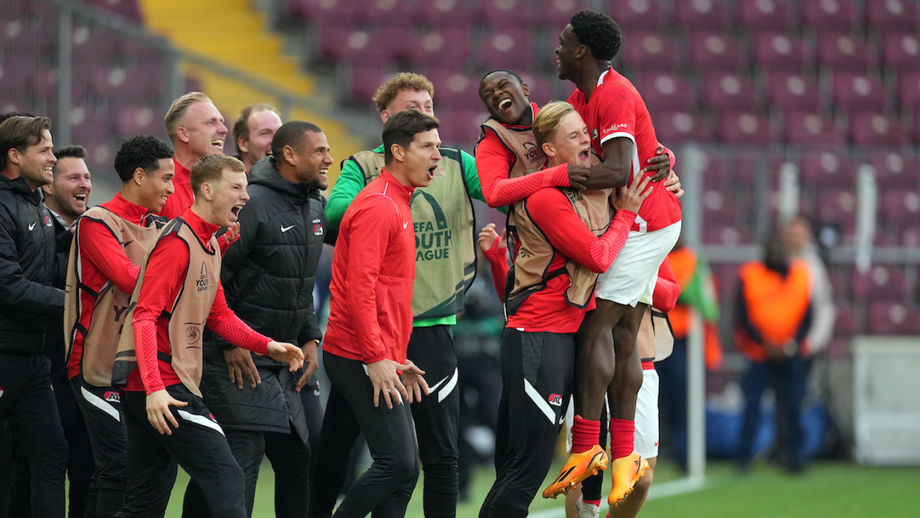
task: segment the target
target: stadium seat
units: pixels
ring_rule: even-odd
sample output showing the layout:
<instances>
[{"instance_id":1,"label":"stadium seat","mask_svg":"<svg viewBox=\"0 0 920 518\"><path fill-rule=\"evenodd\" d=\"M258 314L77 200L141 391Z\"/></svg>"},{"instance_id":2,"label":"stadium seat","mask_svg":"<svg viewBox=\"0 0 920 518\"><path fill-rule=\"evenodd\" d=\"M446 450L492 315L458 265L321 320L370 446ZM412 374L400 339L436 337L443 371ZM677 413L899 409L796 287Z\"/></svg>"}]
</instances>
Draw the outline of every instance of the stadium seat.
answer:
<instances>
[{"instance_id":1,"label":"stadium seat","mask_svg":"<svg viewBox=\"0 0 920 518\"><path fill-rule=\"evenodd\" d=\"M585 7L583 0L548 0L540 3L544 6L539 12L539 21L545 25L551 33L554 31L561 32L564 27L569 23L573 14Z\"/></svg>"},{"instance_id":2,"label":"stadium seat","mask_svg":"<svg viewBox=\"0 0 920 518\"><path fill-rule=\"evenodd\" d=\"M882 54L885 65L900 72L907 71L911 71L915 72L920 71L920 40L916 33L896 33L884 35Z\"/></svg>"},{"instance_id":3,"label":"stadium seat","mask_svg":"<svg viewBox=\"0 0 920 518\"><path fill-rule=\"evenodd\" d=\"M713 73L706 76L704 83L704 100L706 108L718 111L754 111L757 105L753 83L750 79L731 73Z\"/></svg>"},{"instance_id":4,"label":"stadium seat","mask_svg":"<svg viewBox=\"0 0 920 518\"><path fill-rule=\"evenodd\" d=\"M870 146L898 146L908 143L907 136L899 120L881 114L861 111L852 115L849 123L850 138L854 144Z\"/></svg>"},{"instance_id":5,"label":"stadium seat","mask_svg":"<svg viewBox=\"0 0 920 518\"><path fill-rule=\"evenodd\" d=\"M542 106L555 99L566 99L568 95L560 96L555 94L556 87L565 84L559 81L552 81L543 75L523 72L519 74L525 84L527 84L530 92L528 97L530 101ZM482 103L478 96L478 86L479 77L475 77L476 82L474 88L476 91L477 95L473 96L477 103ZM482 104L477 104L478 108Z\"/></svg>"},{"instance_id":6,"label":"stadium seat","mask_svg":"<svg viewBox=\"0 0 920 518\"><path fill-rule=\"evenodd\" d=\"M852 272L853 268L851 265L827 265L828 275L830 280L834 297L836 301L841 302L852 298L851 285L853 274Z\"/></svg>"},{"instance_id":7,"label":"stadium seat","mask_svg":"<svg viewBox=\"0 0 920 518\"><path fill-rule=\"evenodd\" d=\"M899 74L898 81L898 98L903 108L909 111L916 112L920 111L920 72L909 72Z\"/></svg>"},{"instance_id":8,"label":"stadium seat","mask_svg":"<svg viewBox=\"0 0 920 518\"><path fill-rule=\"evenodd\" d=\"M712 134L711 127L703 120L689 111L664 111L652 113L652 117L658 140L669 145L688 141L699 142L708 142L712 140Z\"/></svg>"},{"instance_id":9,"label":"stadium seat","mask_svg":"<svg viewBox=\"0 0 920 518\"><path fill-rule=\"evenodd\" d=\"M906 223L915 223L920 222L920 194L915 190L906 190L894 188L886 190L881 193L879 211L882 221L899 226Z\"/></svg>"},{"instance_id":10,"label":"stadium seat","mask_svg":"<svg viewBox=\"0 0 920 518\"><path fill-rule=\"evenodd\" d=\"M755 62L763 69L770 72L777 71L795 72L800 73L812 64L804 44L801 40L788 35L775 33L761 33L754 36L754 54Z\"/></svg>"},{"instance_id":11,"label":"stadium seat","mask_svg":"<svg viewBox=\"0 0 920 518\"><path fill-rule=\"evenodd\" d=\"M920 225L915 226L910 226L905 228L901 231L899 244L901 246L913 248L920 248Z\"/></svg>"},{"instance_id":12,"label":"stadium seat","mask_svg":"<svg viewBox=\"0 0 920 518\"><path fill-rule=\"evenodd\" d=\"M409 19L414 10L414 3L407 0L375 0L359 2L360 8L356 19L369 23L377 24L379 27L396 26L404 27L405 22Z\"/></svg>"},{"instance_id":13,"label":"stadium seat","mask_svg":"<svg viewBox=\"0 0 920 518\"><path fill-rule=\"evenodd\" d=\"M480 8L483 21L488 25L494 28L503 29L525 29L531 25L536 19L538 9L525 0L480 0ZM557 29L560 33L564 27L564 25Z\"/></svg>"},{"instance_id":14,"label":"stadium seat","mask_svg":"<svg viewBox=\"0 0 920 518\"><path fill-rule=\"evenodd\" d=\"M343 26L350 26L356 24L360 18L360 12L362 8L359 0L291 0L298 4L296 12L315 22L319 28L329 23Z\"/></svg>"},{"instance_id":15,"label":"stadium seat","mask_svg":"<svg viewBox=\"0 0 920 518\"><path fill-rule=\"evenodd\" d=\"M710 32L692 34L690 40L691 62L702 72L727 71L733 71L741 66L743 62L742 53L737 41L722 33Z\"/></svg>"},{"instance_id":16,"label":"stadium seat","mask_svg":"<svg viewBox=\"0 0 920 518\"><path fill-rule=\"evenodd\" d=\"M704 152L701 170L703 173L703 186L707 189L721 189L725 190L727 184L733 181L733 170L730 171L728 160L724 159L720 154L713 152Z\"/></svg>"},{"instance_id":17,"label":"stadium seat","mask_svg":"<svg viewBox=\"0 0 920 518\"><path fill-rule=\"evenodd\" d=\"M916 31L920 23L920 15L915 0L879 0L865 2L866 16L870 27L881 33L892 31Z\"/></svg>"},{"instance_id":18,"label":"stadium seat","mask_svg":"<svg viewBox=\"0 0 920 518\"><path fill-rule=\"evenodd\" d=\"M882 112L886 108L887 100L884 86L878 79L864 74L841 73L834 75L832 87L834 100L841 109L854 113L859 111Z\"/></svg>"},{"instance_id":19,"label":"stadium seat","mask_svg":"<svg viewBox=\"0 0 920 518\"><path fill-rule=\"evenodd\" d=\"M31 60L20 57L9 57L0 62L0 97L11 99L26 97L32 81L32 71L34 64Z\"/></svg>"},{"instance_id":20,"label":"stadium seat","mask_svg":"<svg viewBox=\"0 0 920 518\"><path fill-rule=\"evenodd\" d=\"M914 126L913 131L915 143L920 143L920 111L914 113Z\"/></svg>"},{"instance_id":21,"label":"stadium seat","mask_svg":"<svg viewBox=\"0 0 920 518\"><path fill-rule=\"evenodd\" d=\"M116 123L116 132L119 138L125 138L139 134L158 134L160 131L161 119L158 115L159 111L146 106L128 106L120 110L117 116Z\"/></svg>"},{"instance_id":22,"label":"stadium seat","mask_svg":"<svg viewBox=\"0 0 920 518\"><path fill-rule=\"evenodd\" d=\"M442 66L446 63L461 64L467 60L469 53L469 32L463 29L447 28L437 28L418 37L415 44L407 47L408 59L417 64L427 66Z\"/></svg>"},{"instance_id":23,"label":"stadium seat","mask_svg":"<svg viewBox=\"0 0 920 518\"><path fill-rule=\"evenodd\" d=\"M871 302L868 307L867 329L872 334L880 335L911 336L920 334L920 311L915 307L900 303L886 302Z\"/></svg>"},{"instance_id":24,"label":"stadium seat","mask_svg":"<svg viewBox=\"0 0 920 518\"><path fill-rule=\"evenodd\" d=\"M836 318L834 323L833 334L834 338L848 341L860 333L859 319L857 311L852 306L846 306L838 305L836 308Z\"/></svg>"},{"instance_id":25,"label":"stadium seat","mask_svg":"<svg viewBox=\"0 0 920 518\"><path fill-rule=\"evenodd\" d=\"M771 105L784 111L810 112L815 113L821 108L821 98L819 86L815 81L803 75L795 73L771 73L768 80L768 88Z\"/></svg>"},{"instance_id":26,"label":"stadium seat","mask_svg":"<svg viewBox=\"0 0 920 518\"><path fill-rule=\"evenodd\" d=\"M703 239L704 243L712 245L735 246L743 244L747 244L752 241L749 229L741 227L734 223L728 222L714 222L704 226L703 233ZM737 285L736 281L733 285Z\"/></svg>"},{"instance_id":27,"label":"stadium seat","mask_svg":"<svg viewBox=\"0 0 920 518\"><path fill-rule=\"evenodd\" d=\"M735 144L766 144L774 141L769 123L766 118L756 113L744 112L728 112L719 116L720 124L719 134L722 141Z\"/></svg>"},{"instance_id":28,"label":"stadium seat","mask_svg":"<svg viewBox=\"0 0 920 518\"><path fill-rule=\"evenodd\" d=\"M792 24L788 5L785 0L740 0L738 7L738 14L741 24L751 32L770 31L783 32Z\"/></svg>"},{"instance_id":29,"label":"stadium seat","mask_svg":"<svg viewBox=\"0 0 920 518\"><path fill-rule=\"evenodd\" d=\"M117 34L106 30L90 31L88 28L76 29L73 34L72 53L74 63L78 66L89 63L107 64L113 60L117 53L116 51L119 45L119 39Z\"/></svg>"},{"instance_id":30,"label":"stadium seat","mask_svg":"<svg viewBox=\"0 0 920 518\"><path fill-rule=\"evenodd\" d=\"M434 85L437 108L456 108L477 109L484 108L477 94L478 90L479 78L451 69L431 69L427 75Z\"/></svg>"},{"instance_id":31,"label":"stadium seat","mask_svg":"<svg viewBox=\"0 0 920 518\"><path fill-rule=\"evenodd\" d=\"M657 27L667 27L672 21L670 14L661 7L661 3L655 0L610 0L608 4L608 11L620 27L627 31L645 31Z\"/></svg>"},{"instance_id":32,"label":"stadium seat","mask_svg":"<svg viewBox=\"0 0 920 518\"><path fill-rule=\"evenodd\" d=\"M867 163L874 167L876 175L876 182L879 188L884 189L893 188L916 191L920 186L920 162L915 158L896 152L876 152L869 155Z\"/></svg>"},{"instance_id":33,"label":"stadium seat","mask_svg":"<svg viewBox=\"0 0 920 518\"><path fill-rule=\"evenodd\" d=\"M714 226L726 223L736 223L739 218L739 210L732 195L732 193L718 189L706 189L703 194L703 223L704 227Z\"/></svg>"},{"instance_id":34,"label":"stadium seat","mask_svg":"<svg viewBox=\"0 0 920 518\"><path fill-rule=\"evenodd\" d=\"M480 126L489 116L484 107L478 110L464 109L442 111L437 115L442 122L439 132L442 142L449 145L463 145L467 148L478 140L480 132Z\"/></svg>"},{"instance_id":35,"label":"stadium seat","mask_svg":"<svg viewBox=\"0 0 920 518\"><path fill-rule=\"evenodd\" d=\"M852 237L855 233L856 223L855 219L856 207L856 193L851 189L843 189L835 187L826 187L818 190L816 198L815 215L820 222L838 224L842 237ZM821 184L825 185L836 185L834 184Z\"/></svg>"},{"instance_id":36,"label":"stadium seat","mask_svg":"<svg viewBox=\"0 0 920 518\"><path fill-rule=\"evenodd\" d=\"M107 10L124 17L133 22L138 23L143 22L139 7L136 0L89 0L90 5L98 8Z\"/></svg>"},{"instance_id":37,"label":"stadium seat","mask_svg":"<svg viewBox=\"0 0 920 518\"><path fill-rule=\"evenodd\" d=\"M668 36L645 32L631 32L626 36L627 42L622 51L625 65L631 70L644 71L674 71L679 65L682 60L677 47Z\"/></svg>"},{"instance_id":38,"label":"stadium seat","mask_svg":"<svg viewBox=\"0 0 920 518\"><path fill-rule=\"evenodd\" d=\"M30 49L37 57L54 50L56 32L51 18L41 23L35 24L27 21L19 20L11 20L2 25L2 32L0 32L0 49Z\"/></svg>"},{"instance_id":39,"label":"stadium seat","mask_svg":"<svg viewBox=\"0 0 920 518\"><path fill-rule=\"evenodd\" d=\"M819 34L817 50L819 64L832 71L839 72L847 72L866 73L874 63L872 51L866 41L847 34L834 33Z\"/></svg>"},{"instance_id":40,"label":"stadium seat","mask_svg":"<svg viewBox=\"0 0 920 518\"><path fill-rule=\"evenodd\" d=\"M729 18L724 2L713 0L687 0L674 3L677 22L687 31L720 31L728 26Z\"/></svg>"},{"instance_id":41,"label":"stadium seat","mask_svg":"<svg viewBox=\"0 0 920 518\"><path fill-rule=\"evenodd\" d=\"M821 116L815 113L807 112L787 112L784 118L784 125L785 141L791 144L800 145L827 146L838 146L843 144L845 139L838 130L833 120Z\"/></svg>"},{"instance_id":42,"label":"stadium seat","mask_svg":"<svg viewBox=\"0 0 920 518\"><path fill-rule=\"evenodd\" d=\"M642 75L636 85L650 111L668 111L692 109L695 105L694 96L684 76L660 72L649 72Z\"/></svg>"},{"instance_id":43,"label":"stadium seat","mask_svg":"<svg viewBox=\"0 0 920 518\"><path fill-rule=\"evenodd\" d=\"M351 99L356 101L364 105L371 100L379 86L385 81L385 75L384 66L380 64L368 64L366 65L351 65L348 74L348 89Z\"/></svg>"},{"instance_id":44,"label":"stadium seat","mask_svg":"<svg viewBox=\"0 0 920 518\"><path fill-rule=\"evenodd\" d=\"M527 32L521 29L491 30L482 41L482 60L486 69L503 68L514 69L529 68L532 59L531 48Z\"/></svg>"},{"instance_id":45,"label":"stadium seat","mask_svg":"<svg viewBox=\"0 0 920 518\"><path fill-rule=\"evenodd\" d=\"M423 23L439 26L444 28L457 27L465 28L471 23L473 16L469 3L462 0L429 0L419 2L417 18Z\"/></svg>"},{"instance_id":46,"label":"stadium seat","mask_svg":"<svg viewBox=\"0 0 920 518\"><path fill-rule=\"evenodd\" d=\"M850 189L855 186L856 168L852 160L846 155L835 150L833 151L807 152L803 154L799 164L801 179L803 183L819 188L832 186Z\"/></svg>"},{"instance_id":47,"label":"stadium seat","mask_svg":"<svg viewBox=\"0 0 920 518\"><path fill-rule=\"evenodd\" d=\"M819 33L829 31L843 32L850 31L856 24L856 13L854 5L848 0L803 0L802 13L803 22Z\"/></svg>"}]
</instances>

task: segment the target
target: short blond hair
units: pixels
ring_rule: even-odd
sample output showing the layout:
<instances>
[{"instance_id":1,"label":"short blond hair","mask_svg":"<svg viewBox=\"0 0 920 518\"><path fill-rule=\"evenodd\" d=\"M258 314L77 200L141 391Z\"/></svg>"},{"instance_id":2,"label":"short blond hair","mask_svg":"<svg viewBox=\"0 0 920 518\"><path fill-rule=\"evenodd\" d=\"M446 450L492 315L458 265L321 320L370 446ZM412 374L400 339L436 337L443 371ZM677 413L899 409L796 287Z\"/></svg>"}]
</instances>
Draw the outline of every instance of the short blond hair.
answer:
<instances>
[{"instance_id":1,"label":"short blond hair","mask_svg":"<svg viewBox=\"0 0 920 518\"><path fill-rule=\"evenodd\" d=\"M224 168L232 171L245 172L245 166L241 161L233 157L221 154L210 154L202 157L195 163L190 172L190 182L193 192L196 197L200 195L201 186L205 183L215 184L221 180Z\"/></svg>"},{"instance_id":2,"label":"short blond hair","mask_svg":"<svg viewBox=\"0 0 920 518\"><path fill-rule=\"evenodd\" d=\"M432 83L424 75L403 72L398 74L384 84L379 87L372 98L379 112L383 112L396 96L403 90L420 91L425 91L434 99L434 88Z\"/></svg>"},{"instance_id":3,"label":"short blond hair","mask_svg":"<svg viewBox=\"0 0 920 518\"><path fill-rule=\"evenodd\" d=\"M543 144L552 140L559 125L564 117L575 110L573 106L567 102L557 101L545 105L538 113L534 119L533 124L533 131L537 146L542 149Z\"/></svg>"},{"instance_id":4,"label":"short blond hair","mask_svg":"<svg viewBox=\"0 0 920 518\"><path fill-rule=\"evenodd\" d=\"M177 137L177 130L185 113L190 106L198 102L205 102L213 104L212 100L205 94L201 92L190 92L176 99L171 105L165 117L165 122L168 138L175 144Z\"/></svg>"}]
</instances>

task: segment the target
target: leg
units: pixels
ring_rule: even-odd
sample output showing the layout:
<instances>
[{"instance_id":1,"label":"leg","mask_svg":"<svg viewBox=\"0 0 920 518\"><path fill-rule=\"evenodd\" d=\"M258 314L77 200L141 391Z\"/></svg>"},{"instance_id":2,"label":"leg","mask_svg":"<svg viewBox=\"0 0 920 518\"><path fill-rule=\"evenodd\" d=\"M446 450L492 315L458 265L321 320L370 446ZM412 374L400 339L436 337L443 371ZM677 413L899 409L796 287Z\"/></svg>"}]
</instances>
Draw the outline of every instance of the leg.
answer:
<instances>
[{"instance_id":1,"label":"leg","mask_svg":"<svg viewBox=\"0 0 920 518\"><path fill-rule=\"evenodd\" d=\"M344 396L333 385L329 389L329 394L318 445L312 460L312 472L310 492L312 496L310 503L310 515L315 518L327 518L331 516L338 496L346 479L350 455L360 430L358 421Z\"/></svg>"},{"instance_id":2,"label":"leg","mask_svg":"<svg viewBox=\"0 0 920 518\"><path fill-rule=\"evenodd\" d=\"M615 398L610 400L610 417L614 419L635 420L636 399L642 383L642 368L637 346L637 335L642 316L647 310L647 305L641 303L633 307L627 307L624 315L613 328L613 343L616 357L613 384ZM611 436L611 447L617 438Z\"/></svg>"},{"instance_id":3,"label":"leg","mask_svg":"<svg viewBox=\"0 0 920 518\"><path fill-rule=\"evenodd\" d=\"M635 485L633 493L621 504L610 509L609 514L609 518L634 518L638 515L647 499L653 479L653 472L657 461L657 457L651 457L647 459L649 467L644 475Z\"/></svg>"},{"instance_id":4,"label":"leg","mask_svg":"<svg viewBox=\"0 0 920 518\"><path fill-rule=\"evenodd\" d=\"M529 333L505 328L500 356L503 384L503 397L508 403L503 409L508 415L499 417L499 421L507 420L509 430L507 454L493 485L480 510L480 518L524 517L546 474L551 466L554 449L567 403L570 397L573 383L574 345L573 335L549 333Z\"/></svg>"},{"instance_id":5,"label":"leg","mask_svg":"<svg viewBox=\"0 0 920 518\"><path fill-rule=\"evenodd\" d=\"M673 450L677 461L683 469L686 469L687 455L687 354L686 339L675 339L672 356L655 365L660 374L661 395L663 415L667 420L666 427L672 432L666 438L673 446Z\"/></svg>"},{"instance_id":6,"label":"leg","mask_svg":"<svg viewBox=\"0 0 920 518\"><path fill-rule=\"evenodd\" d=\"M244 494L247 516L251 516L259 472L264 454L264 447L263 432L252 431L229 430L225 431L228 445L234 458L244 474ZM194 480L190 480L187 487L183 501L182 516L190 518L208 518L212 515L209 508L206 497L200 486Z\"/></svg>"},{"instance_id":7,"label":"leg","mask_svg":"<svg viewBox=\"0 0 920 518\"><path fill-rule=\"evenodd\" d=\"M377 407L373 406L373 387L363 368L363 362L347 359L324 352L326 370L334 387L339 390L353 412L367 441L374 463L356 482L348 492L334 516L340 517L365 516L373 511L376 517L403 516L418 475L418 454L411 412L407 404L397 404L390 410L383 404Z\"/></svg>"},{"instance_id":8,"label":"leg","mask_svg":"<svg viewBox=\"0 0 920 518\"><path fill-rule=\"evenodd\" d=\"M740 434L738 459L742 470L748 469L755 452L753 451L755 435L757 431L761 414L761 409L760 405L761 397L769 382L769 365L764 362L752 362L747 373L741 381L741 387L745 402L745 406Z\"/></svg>"},{"instance_id":9,"label":"leg","mask_svg":"<svg viewBox=\"0 0 920 518\"><path fill-rule=\"evenodd\" d=\"M456 515L458 491L459 427L459 400L457 361L449 325L414 328L409 342L407 356L426 373L425 377L433 388L428 396L412 405L412 413L415 423L420 458L424 472L424 513L426 518L451 518Z\"/></svg>"},{"instance_id":10,"label":"leg","mask_svg":"<svg viewBox=\"0 0 920 518\"><path fill-rule=\"evenodd\" d=\"M312 452L317 452L319 444L323 419L323 408L321 400L321 390L319 381L314 376L302 389L300 393L308 430L309 434L309 445Z\"/></svg>"},{"instance_id":11,"label":"leg","mask_svg":"<svg viewBox=\"0 0 920 518\"><path fill-rule=\"evenodd\" d=\"M781 379L782 385L777 392L784 401L786 414L785 418L789 432L788 448L790 449L790 470L794 472L801 472L805 467L807 460L803 450L804 440L804 434L801 417L801 406L807 391L807 366L804 360L797 356L789 359L783 366Z\"/></svg>"},{"instance_id":12,"label":"leg","mask_svg":"<svg viewBox=\"0 0 920 518\"><path fill-rule=\"evenodd\" d=\"M9 500L15 461L13 455L13 444L12 433L9 426L5 420L0 420L0 518L7 518L8 514Z\"/></svg>"},{"instance_id":13,"label":"leg","mask_svg":"<svg viewBox=\"0 0 920 518\"><path fill-rule=\"evenodd\" d=\"M68 443L70 451L67 470L69 483L68 494L69 504L68 517L73 518L82 518L89 507L89 493L95 466L90 437L82 413L79 409L75 409L75 421L69 426L65 426L65 437ZM66 391L72 399L72 394L69 387L65 386L60 391ZM120 507L112 509L105 518L111 517ZM119 505L123 505L123 498L124 492L122 491ZM122 485L126 477L126 469L122 478ZM76 407L76 402L72 400L72 404Z\"/></svg>"},{"instance_id":14,"label":"leg","mask_svg":"<svg viewBox=\"0 0 920 518\"><path fill-rule=\"evenodd\" d=\"M99 518L109 518L122 508L125 502L125 494L127 487L127 435L120 391L111 387L96 387L86 384L81 374L70 380L70 390L82 411L83 420L88 430L95 469L93 473L89 494L87 515Z\"/></svg>"},{"instance_id":15,"label":"leg","mask_svg":"<svg viewBox=\"0 0 920 518\"><path fill-rule=\"evenodd\" d=\"M292 429L290 433L265 432L265 452L272 465L275 475L275 514L277 518L306 518L310 508L310 471L311 451L308 443L304 443L298 434Z\"/></svg>"},{"instance_id":16,"label":"leg","mask_svg":"<svg viewBox=\"0 0 920 518\"><path fill-rule=\"evenodd\" d=\"M577 335L575 378L575 414L594 421L599 420L603 406L607 387L614 378L615 368L614 347L612 330L624 315L628 307L607 300L597 299L597 309L588 313L583 322Z\"/></svg>"}]
</instances>

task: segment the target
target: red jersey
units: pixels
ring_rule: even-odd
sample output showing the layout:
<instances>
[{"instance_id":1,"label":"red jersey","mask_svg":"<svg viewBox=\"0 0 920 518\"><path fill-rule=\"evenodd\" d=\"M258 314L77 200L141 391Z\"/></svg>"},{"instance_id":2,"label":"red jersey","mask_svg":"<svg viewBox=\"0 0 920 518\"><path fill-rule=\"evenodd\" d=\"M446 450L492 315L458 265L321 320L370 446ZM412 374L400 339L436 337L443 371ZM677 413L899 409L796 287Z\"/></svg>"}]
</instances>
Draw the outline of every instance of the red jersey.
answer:
<instances>
[{"instance_id":1,"label":"red jersey","mask_svg":"<svg viewBox=\"0 0 920 518\"><path fill-rule=\"evenodd\" d=\"M83 329L88 329L93 316L95 300L88 290L98 294L107 282L112 282L121 292L128 294L133 293L140 268L129 260L120 241L104 223L83 217L80 222L80 231L78 235L79 256L81 272L80 281L87 288L80 291L81 299L79 322ZM117 193L113 199L100 205L124 220L143 226L144 220L149 214L147 209L130 202ZM79 374L83 351L84 335L78 332L74 337L72 351L68 361L67 370L69 379Z\"/></svg>"},{"instance_id":2,"label":"red jersey","mask_svg":"<svg viewBox=\"0 0 920 518\"><path fill-rule=\"evenodd\" d=\"M604 159L603 144L612 138L625 137L633 141L632 173L628 181L628 185L640 180L639 175L647 161L655 155L659 145L648 110L639 93L631 82L611 67L599 77L597 85L588 100L582 91L576 89L568 100L583 118L591 135L593 150ZM639 232L659 230L681 220L681 205L677 198L659 184L643 203L632 229ZM653 172L647 172L644 176L652 176Z\"/></svg>"},{"instance_id":3,"label":"red jersey","mask_svg":"<svg viewBox=\"0 0 920 518\"><path fill-rule=\"evenodd\" d=\"M416 261L416 248L414 228L409 201L415 189L403 185L384 168L379 177L367 185L351 203L342 220L332 266L330 314L323 347L326 352L345 358L371 363L385 359L404 363L413 319L411 304Z\"/></svg>"},{"instance_id":4,"label":"red jersey","mask_svg":"<svg viewBox=\"0 0 920 518\"><path fill-rule=\"evenodd\" d=\"M174 193L169 196L163 208L158 214L171 220L179 216L194 204L194 197L190 182L190 170L177 162L174 156L173 161L175 165L175 174L173 178Z\"/></svg>"},{"instance_id":5,"label":"red jersey","mask_svg":"<svg viewBox=\"0 0 920 518\"><path fill-rule=\"evenodd\" d=\"M148 258L143 282L134 312L133 326L137 361L137 368L128 376L125 391L144 391L148 394L182 382L169 361L159 358L158 351L170 356L171 348L168 330L169 319L163 313L174 307L187 275L190 258L188 244L175 234L169 234L159 240ZM237 317L227 306L222 285L218 282L217 292L207 320L208 327L230 343L263 355L268 355L267 346L270 339L254 331ZM203 246L210 249L210 239L220 227L206 222L189 209L180 215L194 232Z\"/></svg>"}]
</instances>

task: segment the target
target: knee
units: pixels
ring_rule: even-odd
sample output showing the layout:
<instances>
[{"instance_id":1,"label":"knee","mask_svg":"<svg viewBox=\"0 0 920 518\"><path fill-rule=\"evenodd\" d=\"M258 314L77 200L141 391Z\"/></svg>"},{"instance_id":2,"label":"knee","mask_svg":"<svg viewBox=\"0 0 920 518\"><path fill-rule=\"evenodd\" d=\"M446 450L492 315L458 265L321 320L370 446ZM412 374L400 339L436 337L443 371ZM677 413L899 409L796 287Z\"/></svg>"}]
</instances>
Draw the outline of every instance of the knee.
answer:
<instances>
[{"instance_id":1,"label":"knee","mask_svg":"<svg viewBox=\"0 0 920 518\"><path fill-rule=\"evenodd\" d=\"M392 471L394 479L404 481L417 480L419 475L419 466L418 459L414 456L409 455L409 456L400 457L393 460L389 469Z\"/></svg>"}]
</instances>

